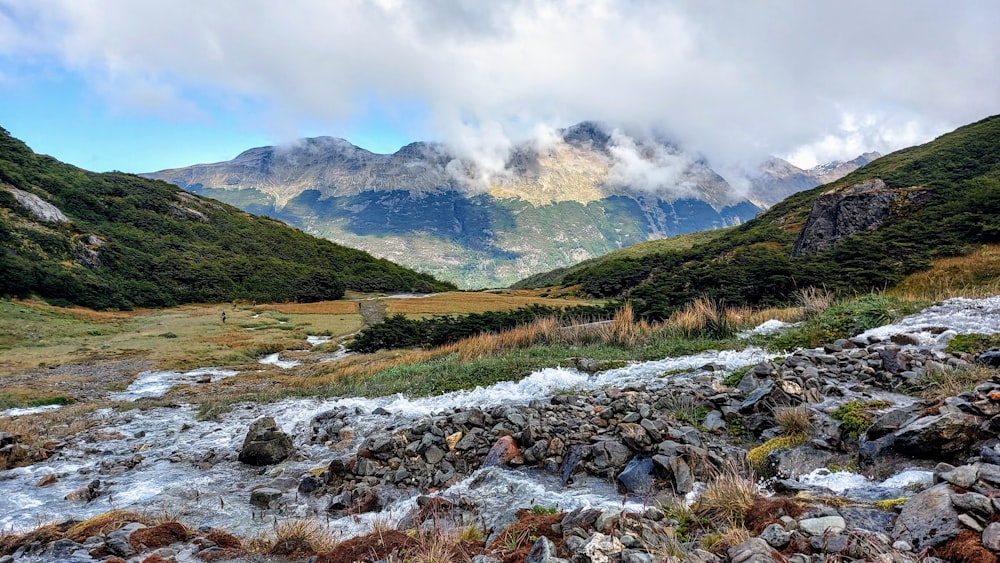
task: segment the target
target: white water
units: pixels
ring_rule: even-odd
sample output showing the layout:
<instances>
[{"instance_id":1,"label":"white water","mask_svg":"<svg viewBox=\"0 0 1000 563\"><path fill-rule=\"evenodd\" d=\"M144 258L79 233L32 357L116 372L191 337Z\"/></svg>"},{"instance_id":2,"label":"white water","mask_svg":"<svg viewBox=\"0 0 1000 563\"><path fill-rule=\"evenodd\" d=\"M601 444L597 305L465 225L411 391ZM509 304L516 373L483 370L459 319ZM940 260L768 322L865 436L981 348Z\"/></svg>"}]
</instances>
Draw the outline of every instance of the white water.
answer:
<instances>
[{"instance_id":1,"label":"white water","mask_svg":"<svg viewBox=\"0 0 1000 563\"><path fill-rule=\"evenodd\" d=\"M34 407L12 408L0 411L0 417L12 417L23 416L41 413L54 410L61 408L62 405L56 404L51 405L46 405Z\"/></svg>"},{"instance_id":2,"label":"white water","mask_svg":"<svg viewBox=\"0 0 1000 563\"><path fill-rule=\"evenodd\" d=\"M887 492L898 492L897 496L915 487L925 488L933 484L933 471L917 469L907 469L882 481L876 481L855 473L843 471L832 472L826 469L817 469L809 474L801 476L798 480L805 484L824 488L841 495L868 500L886 496Z\"/></svg>"},{"instance_id":3,"label":"white water","mask_svg":"<svg viewBox=\"0 0 1000 563\"><path fill-rule=\"evenodd\" d=\"M328 400L298 399L263 405L247 404L224 415L220 421L198 421L192 407L162 407L141 411L101 411L96 414L106 432L83 433L47 461L0 473L0 529L27 530L45 522L96 515L115 507L169 511L195 526L212 525L247 534L267 529L274 521L261 522L248 502L251 488L271 484L283 490L293 507L286 516L325 516L325 498L295 497L295 483L305 471L324 466L332 459L346 454L304 442L311 418L322 412L347 409L359 413L350 419L358 441L376 429L403 426L421 416L457 407L523 404L567 391L587 392L611 386L669 381L660 377L666 372L696 369L706 364L719 364L730 370L764 361L769 355L757 347L740 351L706 352L689 356L633 364L592 375L569 368L545 368L522 380L433 397L413 399L401 396ZM493 469L472 476L441 495L462 495L494 512L535 504L569 509L579 506L621 506L622 500L607 483L563 488L557 478L536 472ZM299 459L263 469L243 465L235 460L250 422L268 414L296 440ZM983 300L946 303L931 321L906 319L897 326L952 326L949 315L954 315L956 330L982 330L989 320ZM147 372L119 397L142 396L165 392L164 385L187 381L185 377L195 373ZM70 503L64 496L98 478L107 492L88 504ZM346 535L361 533L375 515L331 521L330 527ZM390 508L389 515L401 516L413 500L402 498ZM58 479L54 485L38 488L39 479L53 473ZM994 315L989 332L1000 332L1000 315ZM894 480L874 484L883 488L901 487ZM220 378L228 375L220 371L197 370ZM379 407L389 410L390 416L370 414ZM904 330L890 327L887 334ZM989 306L998 309L1000 300Z\"/></svg>"},{"instance_id":4,"label":"white water","mask_svg":"<svg viewBox=\"0 0 1000 563\"><path fill-rule=\"evenodd\" d=\"M192 384L207 378L211 383L236 375L237 371L214 368L200 368L182 373L171 371L151 371L141 372L131 384L122 392L111 393L109 397L113 400L134 401L141 398L156 397L161 397L172 387L179 384Z\"/></svg>"},{"instance_id":5,"label":"white water","mask_svg":"<svg viewBox=\"0 0 1000 563\"><path fill-rule=\"evenodd\" d=\"M300 362L295 360L280 360L280 353L275 353L264 356L257 361L262 364L267 364L274 365L282 369L289 369L300 364Z\"/></svg>"},{"instance_id":6,"label":"white water","mask_svg":"<svg viewBox=\"0 0 1000 563\"><path fill-rule=\"evenodd\" d=\"M928 308L918 313L908 316L893 324L872 329L860 335L862 337L874 337L885 339L900 333L910 334L918 339L922 346L938 349L943 349L955 334L989 334L1000 333L1000 295L988 298L980 299L955 298ZM925 329L938 327L949 329L939 335Z\"/></svg>"},{"instance_id":7,"label":"white water","mask_svg":"<svg viewBox=\"0 0 1000 563\"><path fill-rule=\"evenodd\" d=\"M314 347L318 345L327 343L331 340L331 336L309 335L307 337L307 341L310 345Z\"/></svg>"}]
</instances>

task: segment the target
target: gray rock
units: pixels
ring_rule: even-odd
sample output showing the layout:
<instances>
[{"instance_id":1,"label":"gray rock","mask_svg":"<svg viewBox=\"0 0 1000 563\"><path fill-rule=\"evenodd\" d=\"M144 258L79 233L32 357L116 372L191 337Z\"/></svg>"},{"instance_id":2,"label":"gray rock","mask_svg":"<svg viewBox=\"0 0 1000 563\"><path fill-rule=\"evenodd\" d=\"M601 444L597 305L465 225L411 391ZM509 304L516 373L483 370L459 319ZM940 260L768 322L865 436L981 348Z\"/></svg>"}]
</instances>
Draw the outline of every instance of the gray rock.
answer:
<instances>
[{"instance_id":1,"label":"gray rock","mask_svg":"<svg viewBox=\"0 0 1000 563\"><path fill-rule=\"evenodd\" d=\"M992 516L994 511L991 499L981 494L972 492L963 494L952 494L951 499L954 506L958 511L970 513L981 520L988 520Z\"/></svg>"},{"instance_id":2,"label":"gray rock","mask_svg":"<svg viewBox=\"0 0 1000 563\"><path fill-rule=\"evenodd\" d=\"M590 448L591 457L593 466L598 470L624 466L627 461L632 457L632 451L622 443L614 441L605 441L594 445Z\"/></svg>"},{"instance_id":3,"label":"gray rock","mask_svg":"<svg viewBox=\"0 0 1000 563\"><path fill-rule=\"evenodd\" d=\"M959 514L958 519L960 523L976 532L982 532L984 531L983 527L975 518L968 514Z\"/></svg>"},{"instance_id":4,"label":"gray rock","mask_svg":"<svg viewBox=\"0 0 1000 563\"><path fill-rule=\"evenodd\" d=\"M894 524L890 535L893 540L902 540L908 543L916 550L933 547L956 537L962 529L957 512L952 505L950 484L941 483L916 495L904 504L901 511Z\"/></svg>"},{"instance_id":5,"label":"gray rock","mask_svg":"<svg viewBox=\"0 0 1000 563\"><path fill-rule=\"evenodd\" d=\"M721 412L717 410L712 410L707 415L702 425L707 431L723 430L726 426L726 423Z\"/></svg>"},{"instance_id":6,"label":"gray rock","mask_svg":"<svg viewBox=\"0 0 1000 563\"><path fill-rule=\"evenodd\" d=\"M622 563L656 563L657 559L653 556L643 551L628 549L622 551L621 558Z\"/></svg>"},{"instance_id":7,"label":"gray rock","mask_svg":"<svg viewBox=\"0 0 1000 563\"><path fill-rule=\"evenodd\" d=\"M846 528L846 523L843 517L839 516L823 516L821 517L800 519L798 523L800 530L809 535L814 536L820 536L828 533L837 534L843 532Z\"/></svg>"},{"instance_id":8,"label":"gray rock","mask_svg":"<svg viewBox=\"0 0 1000 563\"><path fill-rule=\"evenodd\" d=\"M263 487L252 491L250 495L250 504L257 507L265 509L272 507L282 496L282 491L273 488Z\"/></svg>"},{"instance_id":9,"label":"gray rock","mask_svg":"<svg viewBox=\"0 0 1000 563\"><path fill-rule=\"evenodd\" d=\"M878 531L888 530L896 518L896 513L891 511L886 511L869 508L861 508L848 507L839 509L839 513L844 519L849 530L854 530L856 529Z\"/></svg>"},{"instance_id":10,"label":"gray rock","mask_svg":"<svg viewBox=\"0 0 1000 563\"><path fill-rule=\"evenodd\" d=\"M895 433L896 440L893 446L896 451L924 459L955 459L967 454L971 446L979 437L978 427L982 421L978 417L959 412L949 411L937 415L922 417L905 426Z\"/></svg>"},{"instance_id":11,"label":"gray rock","mask_svg":"<svg viewBox=\"0 0 1000 563\"><path fill-rule=\"evenodd\" d=\"M988 549L995 552L1000 552L1000 523L993 522L989 524L984 530L982 534L982 544Z\"/></svg>"},{"instance_id":12,"label":"gray rock","mask_svg":"<svg viewBox=\"0 0 1000 563\"><path fill-rule=\"evenodd\" d=\"M809 447L798 447L787 449L777 449L770 452L766 459L762 477L776 477L780 479L793 479L811 472L816 469L830 466L835 456L832 452Z\"/></svg>"},{"instance_id":13,"label":"gray rock","mask_svg":"<svg viewBox=\"0 0 1000 563\"><path fill-rule=\"evenodd\" d=\"M942 480L962 488L971 488L978 478L978 469L972 465L963 465L937 475Z\"/></svg>"},{"instance_id":14,"label":"gray rock","mask_svg":"<svg viewBox=\"0 0 1000 563\"><path fill-rule=\"evenodd\" d=\"M249 465L260 466L276 464L290 456L294 451L294 446L290 437L278 428L273 417L266 416L258 419L251 424L238 457L239 461Z\"/></svg>"},{"instance_id":15,"label":"gray rock","mask_svg":"<svg viewBox=\"0 0 1000 563\"><path fill-rule=\"evenodd\" d=\"M790 541L791 537L791 533L785 530L782 525L776 523L768 525L760 534L759 537L768 543L768 545L777 549L783 549Z\"/></svg>"},{"instance_id":16,"label":"gray rock","mask_svg":"<svg viewBox=\"0 0 1000 563\"><path fill-rule=\"evenodd\" d=\"M772 548L762 538L756 537L747 540L739 544L728 549L727 554L729 556L731 563L775 563L776 560L772 554Z\"/></svg>"},{"instance_id":17,"label":"gray rock","mask_svg":"<svg viewBox=\"0 0 1000 563\"><path fill-rule=\"evenodd\" d=\"M536 541L531 550L524 560L524 563L553 563L566 561L557 557L557 549L554 543L546 537L542 536Z\"/></svg>"},{"instance_id":18,"label":"gray rock","mask_svg":"<svg viewBox=\"0 0 1000 563\"><path fill-rule=\"evenodd\" d=\"M859 232L876 230L882 222L888 218L896 207L910 198L894 190L889 189L881 179L874 178L842 190L825 193L816 199L806 222L793 245L792 257L810 253L832 247L845 237Z\"/></svg>"},{"instance_id":19,"label":"gray rock","mask_svg":"<svg viewBox=\"0 0 1000 563\"><path fill-rule=\"evenodd\" d=\"M713 553L700 549L695 549L687 554L684 559L684 563L720 563L721 559Z\"/></svg>"}]
</instances>

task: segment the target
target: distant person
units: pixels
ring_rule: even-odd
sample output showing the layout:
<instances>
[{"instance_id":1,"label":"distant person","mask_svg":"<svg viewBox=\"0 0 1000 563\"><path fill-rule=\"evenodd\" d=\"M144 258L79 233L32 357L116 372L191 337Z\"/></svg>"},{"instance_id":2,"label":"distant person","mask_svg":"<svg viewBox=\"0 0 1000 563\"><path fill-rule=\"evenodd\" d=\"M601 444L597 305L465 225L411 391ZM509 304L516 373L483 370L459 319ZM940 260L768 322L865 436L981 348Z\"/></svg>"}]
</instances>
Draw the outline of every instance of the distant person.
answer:
<instances>
[{"instance_id":1,"label":"distant person","mask_svg":"<svg viewBox=\"0 0 1000 563\"><path fill-rule=\"evenodd\" d=\"M221 316L221 320L224 325L226 322L226 312L224 311L222 311Z\"/></svg>"},{"instance_id":2,"label":"distant person","mask_svg":"<svg viewBox=\"0 0 1000 563\"><path fill-rule=\"evenodd\" d=\"M256 307L257 302L256 302L255 298L252 302L252 307Z\"/></svg>"}]
</instances>

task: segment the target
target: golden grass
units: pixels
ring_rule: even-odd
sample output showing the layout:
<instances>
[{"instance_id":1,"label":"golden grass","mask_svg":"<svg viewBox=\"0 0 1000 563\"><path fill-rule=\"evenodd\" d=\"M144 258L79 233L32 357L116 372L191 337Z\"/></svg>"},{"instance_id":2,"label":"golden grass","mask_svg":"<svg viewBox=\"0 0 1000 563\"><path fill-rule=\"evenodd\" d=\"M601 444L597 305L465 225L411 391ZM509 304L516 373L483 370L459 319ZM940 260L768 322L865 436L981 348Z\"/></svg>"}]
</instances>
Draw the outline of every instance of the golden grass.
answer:
<instances>
[{"instance_id":1,"label":"golden grass","mask_svg":"<svg viewBox=\"0 0 1000 563\"><path fill-rule=\"evenodd\" d=\"M912 301L937 301L953 297L984 297L1000 294L1000 245L984 245L963 256L934 260L929 270L910 275L885 293Z\"/></svg>"},{"instance_id":2,"label":"golden grass","mask_svg":"<svg viewBox=\"0 0 1000 563\"><path fill-rule=\"evenodd\" d=\"M148 525L154 524L139 513L126 510L113 510L79 523L70 528L66 532L64 536L79 543L92 536L105 535L116 530L129 523L138 522Z\"/></svg>"},{"instance_id":3,"label":"golden grass","mask_svg":"<svg viewBox=\"0 0 1000 563\"><path fill-rule=\"evenodd\" d=\"M330 531L314 520L304 519L289 519L276 522L272 532L260 534L244 543L247 551L275 555L299 557L307 557L322 551L332 551L339 542Z\"/></svg>"},{"instance_id":4,"label":"golden grass","mask_svg":"<svg viewBox=\"0 0 1000 563\"><path fill-rule=\"evenodd\" d=\"M805 435L811 430L812 426L810 412L808 408L803 406L777 408L775 411L775 419L784 434L789 436L796 435Z\"/></svg>"},{"instance_id":5,"label":"golden grass","mask_svg":"<svg viewBox=\"0 0 1000 563\"><path fill-rule=\"evenodd\" d=\"M715 471L695 505L694 512L700 516L708 518L718 526L741 527L747 513L753 505L758 492L752 468L745 467L733 461L729 461Z\"/></svg>"},{"instance_id":6,"label":"golden grass","mask_svg":"<svg viewBox=\"0 0 1000 563\"><path fill-rule=\"evenodd\" d=\"M555 307L569 307L581 305L592 305L593 301L572 298L566 299L554 299L541 297L534 292L514 290L499 292L449 292L428 297L409 299L385 299L388 314L402 313L408 315L418 315L464 313L479 313L490 311L510 310L537 304Z\"/></svg>"},{"instance_id":7,"label":"golden grass","mask_svg":"<svg viewBox=\"0 0 1000 563\"><path fill-rule=\"evenodd\" d=\"M122 312L97 312L84 309L60 309L30 301L0 301L0 377L39 367L134 357L148 359L159 369L180 369L245 362L261 351L306 348L305 337L309 334L325 334L338 338L355 332L363 325L355 303L339 302L295 305L297 312L283 312L269 306L231 308L231 304L186 305L169 309ZM343 314L328 314L332 303L339 303L351 311ZM223 310L228 317L225 325L220 321Z\"/></svg>"},{"instance_id":8,"label":"golden grass","mask_svg":"<svg viewBox=\"0 0 1000 563\"><path fill-rule=\"evenodd\" d=\"M326 301L311 303L291 303L258 305L254 310L260 312L260 311L273 310L284 314L295 315L354 315L358 314L358 305L357 301L351 300L349 301Z\"/></svg>"}]
</instances>

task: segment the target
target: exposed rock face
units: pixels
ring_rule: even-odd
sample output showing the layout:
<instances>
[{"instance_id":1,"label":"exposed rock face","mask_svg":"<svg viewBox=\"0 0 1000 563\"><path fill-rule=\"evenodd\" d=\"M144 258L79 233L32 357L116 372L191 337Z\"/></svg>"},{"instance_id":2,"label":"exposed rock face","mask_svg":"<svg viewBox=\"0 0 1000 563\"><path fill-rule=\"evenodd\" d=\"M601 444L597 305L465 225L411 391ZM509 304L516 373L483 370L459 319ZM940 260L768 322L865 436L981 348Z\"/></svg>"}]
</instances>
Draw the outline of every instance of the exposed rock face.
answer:
<instances>
[{"instance_id":1,"label":"exposed rock face","mask_svg":"<svg viewBox=\"0 0 1000 563\"><path fill-rule=\"evenodd\" d=\"M859 232L876 230L899 206L919 198L921 192L889 189L882 180L876 178L850 187L846 190L829 192L819 197L816 201L806 223L795 242L792 251L793 256L818 251L832 247L846 237Z\"/></svg>"},{"instance_id":2,"label":"exposed rock face","mask_svg":"<svg viewBox=\"0 0 1000 563\"><path fill-rule=\"evenodd\" d=\"M294 446L290 437L279 429L273 417L265 416L251 424L239 455L238 460L249 465L259 466L275 464L285 459L294 452Z\"/></svg>"},{"instance_id":3,"label":"exposed rock face","mask_svg":"<svg viewBox=\"0 0 1000 563\"><path fill-rule=\"evenodd\" d=\"M14 198L34 216L37 220L50 223L70 223L69 218L56 207L34 194L9 186L0 186L4 188L12 194Z\"/></svg>"}]
</instances>

